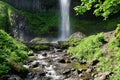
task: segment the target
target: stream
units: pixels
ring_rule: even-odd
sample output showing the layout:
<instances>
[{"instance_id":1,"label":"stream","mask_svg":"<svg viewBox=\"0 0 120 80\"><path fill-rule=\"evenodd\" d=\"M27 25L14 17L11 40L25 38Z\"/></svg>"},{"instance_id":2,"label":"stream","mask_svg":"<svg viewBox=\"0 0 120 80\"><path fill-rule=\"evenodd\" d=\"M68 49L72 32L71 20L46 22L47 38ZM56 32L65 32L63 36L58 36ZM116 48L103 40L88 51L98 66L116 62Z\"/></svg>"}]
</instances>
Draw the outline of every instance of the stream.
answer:
<instances>
[{"instance_id":1,"label":"stream","mask_svg":"<svg viewBox=\"0 0 120 80\"><path fill-rule=\"evenodd\" d=\"M89 64L86 62L81 62L77 59L74 57L72 57L69 53L68 55L66 49L58 48L54 46L50 46L50 48L49 50L35 51L34 54L30 55L29 56L29 61L24 64L23 66L29 70L29 72L27 73L25 78L21 78L20 76L16 74L10 74L5 76L8 78L3 80L109 80L108 77L108 76L112 74L109 72L97 72L96 68L98 67L99 61L97 60L93 60L93 62Z\"/></svg>"}]
</instances>

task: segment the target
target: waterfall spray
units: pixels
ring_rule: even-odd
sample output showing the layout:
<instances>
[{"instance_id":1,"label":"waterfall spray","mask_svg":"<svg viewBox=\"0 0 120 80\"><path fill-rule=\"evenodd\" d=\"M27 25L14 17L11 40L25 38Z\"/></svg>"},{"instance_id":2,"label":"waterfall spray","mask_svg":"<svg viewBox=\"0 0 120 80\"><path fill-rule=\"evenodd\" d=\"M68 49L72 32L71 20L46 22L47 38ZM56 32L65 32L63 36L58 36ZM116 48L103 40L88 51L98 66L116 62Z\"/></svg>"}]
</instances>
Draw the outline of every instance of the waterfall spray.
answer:
<instances>
[{"instance_id":1,"label":"waterfall spray","mask_svg":"<svg viewBox=\"0 0 120 80\"><path fill-rule=\"evenodd\" d=\"M60 30L60 35L59 40L65 40L69 37L70 33L70 27L69 14L70 0L60 0L60 4L61 16L61 23L60 27L61 25Z\"/></svg>"}]
</instances>

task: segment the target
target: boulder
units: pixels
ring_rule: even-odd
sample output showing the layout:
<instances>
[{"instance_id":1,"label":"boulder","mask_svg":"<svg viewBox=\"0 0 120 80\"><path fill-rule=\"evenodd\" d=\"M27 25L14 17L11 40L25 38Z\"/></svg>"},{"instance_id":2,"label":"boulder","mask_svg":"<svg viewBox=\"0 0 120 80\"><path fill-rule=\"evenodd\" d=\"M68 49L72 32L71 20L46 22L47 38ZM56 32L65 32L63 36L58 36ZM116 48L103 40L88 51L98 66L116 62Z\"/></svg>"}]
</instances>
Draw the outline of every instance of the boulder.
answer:
<instances>
[{"instance_id":1,"label":"boulder","mask_svg":"<svg viewBox=\"0 0 120 80\"><path fill-rule=\"evenodd\" d=\"M81 39L85 37L85 34L84 34L80 32L76 32L74 33L69 37L72 38L80 38Z\"/></svg>"},{"instance_id":2,"label":"boulder","mask_svg":"<svg viewBox=\"0 0 120 80\"><path fill-rule=\"evenodd\" d=\"M84 34L80 32L75 32L77 33L74 33L70 36L68 42L66 43L70 46L74 46L78 45L81 40L81 39L85 38L85 35Z\"/></svg>"},{"instance_id":3,"label":"boulder","mask_svg":"<svg viewBox=\"0 0 120 80\"><path fill-rule=\"evenodd\" d=\"M36 44L42 44L49 43L49 41L48 40L44 38L37 37L33 39L29 42L31 43Z\"/></svg>"}]
</instances>

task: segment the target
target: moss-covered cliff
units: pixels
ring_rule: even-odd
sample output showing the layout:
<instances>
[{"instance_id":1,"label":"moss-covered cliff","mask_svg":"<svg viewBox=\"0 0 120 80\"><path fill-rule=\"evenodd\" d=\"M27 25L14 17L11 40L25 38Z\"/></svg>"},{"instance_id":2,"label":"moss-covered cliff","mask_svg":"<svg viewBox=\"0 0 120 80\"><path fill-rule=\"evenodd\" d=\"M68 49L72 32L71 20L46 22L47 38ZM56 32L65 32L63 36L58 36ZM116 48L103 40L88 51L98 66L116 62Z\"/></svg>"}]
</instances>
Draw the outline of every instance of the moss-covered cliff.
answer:
<instances>
[{"instance_id":1,"label":"moss-covered cliff","mask_svg":"<svg viewBox=\"0 0 120 80\"><path fill-rule=\"evenodd\" d=\"M26 23L30 30L29 31L34 34L49 34L53 35L57 33L58 29L58 24L59 24L58 20L59 22L58 15L59 17L58 13L49 12L43 13L45 12L37 13L27 12L27 11L15 9L14 7L3 1L0 1L0 12L1 10L0 15L0 20L1 18L0 23L0 28L5 30L8 31L8 28L10 32L12 28L10 27L16 27L13 25L14 23L18 26L22 23L18 23L23 20L21 19L16 22L17 21L13 19L16 19L14 18L14 14L18 14L22 15L23 18L23 16L27 19L27 23ZM19 17L22 17L20 16L16 15Z\"/></svg>"}]
</instances>

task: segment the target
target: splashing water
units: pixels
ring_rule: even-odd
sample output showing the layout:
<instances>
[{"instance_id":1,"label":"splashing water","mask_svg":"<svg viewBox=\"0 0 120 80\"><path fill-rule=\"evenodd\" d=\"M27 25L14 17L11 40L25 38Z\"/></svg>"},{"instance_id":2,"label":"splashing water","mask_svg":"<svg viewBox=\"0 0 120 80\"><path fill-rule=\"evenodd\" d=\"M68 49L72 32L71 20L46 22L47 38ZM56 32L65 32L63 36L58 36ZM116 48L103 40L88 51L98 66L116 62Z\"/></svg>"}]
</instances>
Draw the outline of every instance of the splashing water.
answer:
<instances>
[{"instance_id":1,"label":"splashing water","mask_svg":"<svg viewBox=\"0 0 120 80\"><path fill-rule=\"evenodd\" d=\"M60 27L61 25L60 30L60 35L59 40L65 40L69 37L70 33L70 27L69 14L70 0L60 0L60 4L61 14L61 23Z\"/></svg>"}]
</instances>

